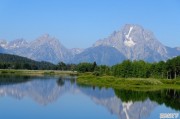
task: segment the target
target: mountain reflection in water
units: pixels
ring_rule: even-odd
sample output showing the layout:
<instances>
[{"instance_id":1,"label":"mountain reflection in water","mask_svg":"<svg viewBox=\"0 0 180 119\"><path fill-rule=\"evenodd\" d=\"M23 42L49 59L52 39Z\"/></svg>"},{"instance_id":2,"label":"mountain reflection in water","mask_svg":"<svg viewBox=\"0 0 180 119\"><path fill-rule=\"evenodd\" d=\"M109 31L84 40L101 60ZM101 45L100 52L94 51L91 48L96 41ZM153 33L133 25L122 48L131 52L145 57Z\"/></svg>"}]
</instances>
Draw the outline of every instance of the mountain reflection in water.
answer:
<instances>
[{"instance_id":1,"label":"mountain reflection in water","mask_svg":"<svg viewBox=\"0 0 180 119\"><path fill-rule=\"evenodd\" d=\"M175 111L175 112L179 112L180 108L180 91L172 90L163 90L150 92L150 91L145 92L141 91L120 90L109 88L108 89L104 88L85 86L76 84L76 77L67 76L57 77L18 77L4 76L0 76L0 97L8 96L16 99L21 100L26 97L31 99L41 105L46 105L50 104L59 100L63 95L67 93L75 94L82 94L88 96L96 105L100 105L104 107L112 114L117 115L121 119L137 119L148 118L155 109L159 106L165 105L165 107Z\"/></svg>"}]
</instances>

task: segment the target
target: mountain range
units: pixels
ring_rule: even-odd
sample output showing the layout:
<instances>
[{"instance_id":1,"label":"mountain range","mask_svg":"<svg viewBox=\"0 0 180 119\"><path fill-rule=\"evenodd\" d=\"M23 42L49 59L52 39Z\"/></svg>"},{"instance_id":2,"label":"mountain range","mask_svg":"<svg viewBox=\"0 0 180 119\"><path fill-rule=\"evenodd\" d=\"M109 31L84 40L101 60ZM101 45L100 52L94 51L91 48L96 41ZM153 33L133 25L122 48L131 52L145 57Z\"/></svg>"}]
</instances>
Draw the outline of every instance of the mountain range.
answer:
<instances>
[{"instance_id":1,"label":"mountain range","mask_svg":"<svg viewBox=\"0 0 180 119\"><path fill-rule=\"evenodd\" d=\"M95 62L96 60L97 64L113 65L121 62L126 59L133 60L144 60L150 62L154 62L162 60L166 60L176 56L180 55L180 47L172 48L164 45L156 39L155 35L150 31L143 28L142 26L134 24L125 24L119 31L115 31L108 37L97 41L90 47L86 49L82 49L78 48L69 49L62 45L58 39L47 34L41 36L33 41L29 42L23 39L17 39L13 41L8 42L5 40L0 40L0 53L4 53L13 54L33 59L39 61L46 61L50 62L55 63L62 61L66 63Z\"/></svg>"}]
</instances>

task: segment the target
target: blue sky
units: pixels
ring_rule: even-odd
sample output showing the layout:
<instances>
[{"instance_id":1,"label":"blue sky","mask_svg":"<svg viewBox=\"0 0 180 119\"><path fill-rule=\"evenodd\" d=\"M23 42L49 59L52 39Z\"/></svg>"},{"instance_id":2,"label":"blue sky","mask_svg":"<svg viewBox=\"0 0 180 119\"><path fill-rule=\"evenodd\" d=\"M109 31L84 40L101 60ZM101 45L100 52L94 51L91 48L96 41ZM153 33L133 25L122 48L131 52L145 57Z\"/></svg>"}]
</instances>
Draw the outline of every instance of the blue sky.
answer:
<instances>
[{"instance_id":1,"label":"blue sky","mask_svg":"<svg viewBox=\"0 0 180 119\"><path fill-rule=\"evenodd\" d=\"M13 40L19 38L23 38L30 41L35 39L43 34L48 33L53 36L59 39L62 44L68 48L72 48L76 47L85 48L90 47L95 41L99 39L108 37L113 31L118 30L124 25L128 23L137 24L141 25L146 29L153 31L157 39L164 44L171 47L180 46L180 0L0 0L0 39Z\"/></svg>"}]
</instances>

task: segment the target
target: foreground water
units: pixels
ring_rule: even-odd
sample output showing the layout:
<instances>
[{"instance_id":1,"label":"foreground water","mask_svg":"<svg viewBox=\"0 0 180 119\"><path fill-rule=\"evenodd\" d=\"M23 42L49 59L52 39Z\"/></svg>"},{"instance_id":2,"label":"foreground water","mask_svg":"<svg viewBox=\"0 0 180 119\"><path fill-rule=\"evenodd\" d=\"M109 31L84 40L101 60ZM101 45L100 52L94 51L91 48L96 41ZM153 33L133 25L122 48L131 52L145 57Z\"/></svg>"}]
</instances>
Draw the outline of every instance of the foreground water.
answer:
<instances>
[{"instance_id":1,"label":"foreground water","mask_svg":"<svg viewBox=\"0 0 180 119\"><path fill-rule=\"evenodd\" d=\"M165 90L150 92L142 92L122 90L115 89L109 88L89 87L81 85L76 84L76 77L65 76L59 77L20 77L4 76L0 76L0 118L5 119L160 119L160 113L179 114L176 118L180 118L180 91L174 90Z\"/></svg>"}]
</instances>

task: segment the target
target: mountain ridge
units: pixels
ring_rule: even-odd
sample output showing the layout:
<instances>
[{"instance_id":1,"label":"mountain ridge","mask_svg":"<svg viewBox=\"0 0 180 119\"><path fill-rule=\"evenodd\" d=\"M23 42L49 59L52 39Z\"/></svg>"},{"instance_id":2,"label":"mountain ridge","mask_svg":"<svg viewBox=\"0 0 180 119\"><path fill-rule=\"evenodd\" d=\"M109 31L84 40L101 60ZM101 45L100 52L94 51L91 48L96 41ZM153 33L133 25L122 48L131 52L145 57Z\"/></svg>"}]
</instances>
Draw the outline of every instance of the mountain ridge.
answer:
<instances>
[{"instance_id":1,"label":"mountain ridge","mask_svg":"<svg viewBox=\"0 0 180 119\"><path fill-rule=\"evenodd\" d=\"M180 55L180 48L178 47L172 48L164 45L158 41L154 34L150 31L145 29L141 26L136 24L125 24L119 31L114 31L111 35L106 38L98 40L90 47L85 49L75 48L69 49L62 45L58 39L49 35L50 34L45 34L30 42L23 39L17 39L13 41L8 42L5 40L0 40L0 52L4 52L17 55L26 57L34 60L41 61L46 61L50 62L55 63L62 61L66 63L92 62L96 61L98 65L99 64L112 65L121 62L126 59L133 60L143 60L151 62L154 62L162 60L166 60L173 57Z\"/></svg>"},{"instance_id":2,"label":"mountain ridge","mask_svg":"<svg viewBox=\"0 0 180 119\"><path fill-rule=\"evenodd\" d=\"M166 49L155 37L152 32L150 32L138 25L134 25L126 24L120 31L116 31L107 38L98 41L92 46L96 46L101 45L114 47L127 57L127 59L134 60L139 60L146 59L146 57L148 62L148 59L147 57L151 58L152 56L159 55L158 58L155 57L151 59L149 59L149 61L158 61L157 59L163 60L168 58ZM152 54L154 55L151 55Z\"/></svg>"}]
</instances>

